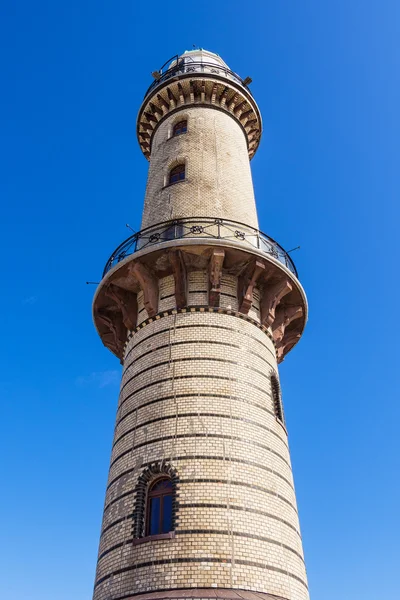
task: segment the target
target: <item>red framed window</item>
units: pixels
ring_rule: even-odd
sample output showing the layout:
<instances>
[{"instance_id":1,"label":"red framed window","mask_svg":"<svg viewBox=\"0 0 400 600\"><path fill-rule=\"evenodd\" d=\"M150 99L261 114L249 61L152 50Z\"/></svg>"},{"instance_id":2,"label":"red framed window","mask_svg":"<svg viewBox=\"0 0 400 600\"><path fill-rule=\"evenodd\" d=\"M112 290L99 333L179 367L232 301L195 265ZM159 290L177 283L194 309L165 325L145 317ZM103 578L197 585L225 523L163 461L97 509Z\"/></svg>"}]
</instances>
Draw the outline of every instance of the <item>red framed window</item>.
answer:
<instances>
[{"instance_id":1,"label":"red framed window","mask_svg":"<svg viewBox=\"0 0 400 600\"><path fill-rule=\"evenodd\" d=\"M146 531L147 536L167 533L172 530L172 504L173 492L172 483L169 478L163 478L155 481L148 491L147 508Z\"/></svg>"},{"instance_id":2,"label":"red framed window","mask_svg":"<svg viewBox=\"0 0 400 600\"><path fill-rule=\"evenodd\" d=\"M185 179L185 166L184 164L180 164L175 167L170 171L169 178L169 184L173 184L183 180Z\"/></svg>"},{"instance_id":3,"label":"red framed window","mask_svg":"<svg viewBox=\"0 0 400 600\"><path fill-rule=\"evenodd\" d=\"M182 134L187 132L187 121L185 120L179 121L181 122L176 123L173 129L172 135L175 136Z\"/></svg>"}]
</instances>

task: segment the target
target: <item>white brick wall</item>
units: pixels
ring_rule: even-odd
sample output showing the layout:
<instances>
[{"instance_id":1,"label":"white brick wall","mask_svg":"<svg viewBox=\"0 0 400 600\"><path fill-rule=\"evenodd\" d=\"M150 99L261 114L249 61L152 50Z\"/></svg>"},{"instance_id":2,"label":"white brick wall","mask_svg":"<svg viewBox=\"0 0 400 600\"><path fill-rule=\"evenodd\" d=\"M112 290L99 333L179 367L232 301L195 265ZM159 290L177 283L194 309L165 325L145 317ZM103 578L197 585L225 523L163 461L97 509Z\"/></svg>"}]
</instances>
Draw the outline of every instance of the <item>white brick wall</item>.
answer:
<instances>
[{"instance_id":1,"label":"white brick wall","mask_svg":"<svg viewBox=\"0 0 400 600\"><path fill-rule=\"evenodd\" d=\"M95 600L108 600L111 588L115 598L128 594L177 587L233 587L266 592L292 600L308 600L306 577L286 432L275 417L269 377L270 369L277 370L274 346L268 336L254 325L231 315L195 312L163 317L140 330L128 341L111 461L97 575L97 580L106 579L96 587ZM179 477L176 538L133 545L132 540L132 516L135 486L144 464L161 460L171 462ZM188 286L202 289L202 272L193 272ZM228 293L235 289L235 278L224 276L223 289ZM171 280L160 283L160 295L168 295ZM124 569L123 573L111 577L111 573Z\"/></svg>"},{"instance_id":2,"label":"white brick wall","mask_svg":"<svg viewBox=\"0 0 400 600\"><path fill-rule=\"evenodd\" d=\"M142 229L150 225L175 218L196 216L217 217L244 223L258 229L258 223L249 160L245 135L239 124L228 114L209 107L183 107L181 111L166 118L159 126L154 134L142 223ZM186 180L167 187L169 168L179 162L186 162ZM188 133L171 138L167 137L174 122L184 118L188 120Z\"/></svg>"}]
</instances>

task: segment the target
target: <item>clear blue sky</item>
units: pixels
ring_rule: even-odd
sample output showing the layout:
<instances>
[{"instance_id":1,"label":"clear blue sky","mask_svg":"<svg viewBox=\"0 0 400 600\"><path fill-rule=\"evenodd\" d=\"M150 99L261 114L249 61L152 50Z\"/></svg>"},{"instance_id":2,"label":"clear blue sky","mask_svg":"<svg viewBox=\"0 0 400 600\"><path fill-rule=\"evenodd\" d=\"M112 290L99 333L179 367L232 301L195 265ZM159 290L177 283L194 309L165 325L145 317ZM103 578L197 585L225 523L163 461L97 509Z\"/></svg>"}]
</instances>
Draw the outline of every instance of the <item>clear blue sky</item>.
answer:
<instances>
[{"instance_id":1,"label":"clear blue sky","mask_svg":"<svg viewBox=\"0 0 400 600\"><path fill-rule=\"evenodd\" d=\"M400 416L398 366L399 317L396 304L399 292L400 13L399 0L271 0L188 3L88 0L2 1L0 11L1 78L0 115L2 138L0 150L1 244L2 267L0 377L0 446L2 490L0 497L0 597L9 600L89 600L91 596L120 374L119 362L100 344L91 321L91 302L95 287L85 285L85 280L99 281L106 258L129 233L124 223L139 227L148 166L135 140L135 121L139 104L155 70L171 56L197 45L221 54L232 69L255 80L251 86L264 120L263 142L252 163L261 228L287 248L302 245L293 256L309 298L310 318L303 340L282 364L281 375L311 594L314 600L395 598L398 594L400 492L398 426Z\"/></svg>"}]
</instances>

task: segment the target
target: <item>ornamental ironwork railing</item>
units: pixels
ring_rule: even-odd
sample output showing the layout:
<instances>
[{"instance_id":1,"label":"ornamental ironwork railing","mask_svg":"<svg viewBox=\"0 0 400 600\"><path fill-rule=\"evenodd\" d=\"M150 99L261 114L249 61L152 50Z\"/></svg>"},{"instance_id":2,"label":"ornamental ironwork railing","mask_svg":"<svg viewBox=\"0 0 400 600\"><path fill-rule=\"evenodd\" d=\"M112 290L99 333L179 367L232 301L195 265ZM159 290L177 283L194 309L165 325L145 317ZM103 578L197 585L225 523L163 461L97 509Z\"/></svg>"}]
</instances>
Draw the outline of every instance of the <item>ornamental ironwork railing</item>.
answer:
<instances>
[{"instance_id":1,"label":"ornamental ironwork railing","mask_svg":"<svg viewBox=\"0 0 400 600\"><path fill-rule=\"evenodd\" d=\"M222 76L235 82L238 83L244 87L249 91L241 77L226 67L217 63L199 62L191 62L186 59L181 59L179 62L158 76L145 93L145 98L155 87L168 80L181 75L186 74L206 73L212 75Z\"/></svg>"},{"instance_id":2,"label":"ornamental ironwork railing","mask_svg":"<svg viewBox=\"0 0 400 600\"><path fill-rule=\"evenodd\" d=\"M103 272L103 276L114 266L131 254L148 247L168 241L183 239L207 239L232 241L244 246L255 248L279 261L289 269L297 278L298 276L296 268L288 253L274 240L260 231L242 223L218 218L190 217L159 223L135 233L122 243L113 253L107 262Z\"/></svg>"}]
</instances>

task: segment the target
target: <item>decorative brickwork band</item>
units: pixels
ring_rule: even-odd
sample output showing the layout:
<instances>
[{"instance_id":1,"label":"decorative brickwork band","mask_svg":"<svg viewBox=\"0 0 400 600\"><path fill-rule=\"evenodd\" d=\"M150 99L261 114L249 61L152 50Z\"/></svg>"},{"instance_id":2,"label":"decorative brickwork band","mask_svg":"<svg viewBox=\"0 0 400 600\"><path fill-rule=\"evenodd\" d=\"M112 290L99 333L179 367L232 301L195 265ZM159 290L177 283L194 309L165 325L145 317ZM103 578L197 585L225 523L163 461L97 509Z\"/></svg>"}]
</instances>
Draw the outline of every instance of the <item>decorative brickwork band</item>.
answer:
<instances>
[{"instance_id":1,"label":"decorative brickwork band","mask_svg":"<svg viewBox=\"0 0 400 600\"><path fill-rule=\"evenodd\" d=\"M206 557L182 557L171 559L161 559L148 561L136 564L135 566L124 567L102 577L95 582L95 588L111 577L139 569L150 567L154 567L160 565L166 568L170 565L179 564L190 564L196 563L207 564L205 563L214 564L212 563L226 564L226 560L214 557L204 556ZM264 571L269 571L283 574L299 582L304 588L308 590L308 585L303 579L288 570L268 565L261 561L251 561L238 559L235 564L239 565L255 567Z\"/></svg>"},{"instance_id":2,"label":"decorative brickwork band","mask_svg":"<svg viewBox=\"0 0 400 600\"><path fill-rule=\"evenodd\" d=\"M133 334L141 330L147 325L152 323L156 320L173 315L179 314L199 312L203 313L205 312L221 314L232 315L249 322L253 324L260 329L273 341L272 335L266 326L259 323L254 319L251 318L246 315L234 310L219 307L217 308L206 306L192 306L182 309L172 309L161 312L145 320L130 333L128 335L127 342L133 337Z\"/></svg>"},{"instance_id":3,"label":"decorative brickwork band","mask_svg":"<svg viewBox=\"0 0 400 600\"><path fill-rule=\"evenodd\" d=\"M290 489L294 491L293 483L286 477L280 473L278 469L273 469L263 464L252 461L245 460L243 459L231 458L230 463L235 464L248 465L272 474L276 477L285 482ZM186 455L174 457L176 461L188 461L190 460L195 461L204 460L225 462L224 456L214 455L200 455L198 454L194 455L184 454ZM118 480L131 473L134 472L134 468L130 468L123 471L108 483L107 489L113 486ZM146 494L140 494L140 500L137 496L137 502L140 507L142 501L145 502ZM137 537L142 537L142 529L138 528L139 534ZM145 510L139 514L144 516ZM155 472L154 475L165 472L161 471L159 473ZM149 469L153 469L151 465ZM152 477L150 472L150 479Z\"/></svg>"},{"instance_id":4,"label":"decorative brickwork band","mask_svg":"<svg viewBox=\"0 0 400 600\"><path fill-rule=\"evenodd\" d=\"M218 330L223 333L227 332L230 334L237 333L239 329L218 324L200 324L184 324L176 325L174 329L179 330L188 329L197 331L200 330L198 334L196 334L199 338L204 335L202 331L206 332L210 330ZM125 357L125 361L127 360L131 353L135 350L142 344L147 343L152 338L170 330L169 325L168 327L159 330L138 341L135 345L130 348ZM250 339L252 344L265 350L269 351L268 346L259 340L257 337L253 336L247 332L242 331L241 334L246 338ZM134 334L130 333L128 336L128 342L132 339ZM231 343L230 343L230 347L240 347ZM136 329L138 330L143 326L141 326ZM220 340L219 343L223 343ZM146 324L145 322L141 325ZM273 354L274 358L275 354Z\"/></svg>"},{"instance_id":5,"label":"decorative brickwork band","mask_svg":"<svg viewBox=\"0 0 400 600\"><path fill-rule=\"evenodd\" d=\"M135 487L135 505L133 513L133 538L140 538L144 536L147 493L150 484L160 475L164 475L170 478L173 490L172 511L172 530L175 530L177 504L176 503L176 497L179 480L177 472L170 463L160 461L151 464L142 472Z\"/></svg>"}]
</instances>

